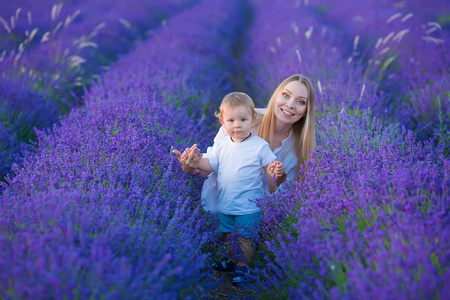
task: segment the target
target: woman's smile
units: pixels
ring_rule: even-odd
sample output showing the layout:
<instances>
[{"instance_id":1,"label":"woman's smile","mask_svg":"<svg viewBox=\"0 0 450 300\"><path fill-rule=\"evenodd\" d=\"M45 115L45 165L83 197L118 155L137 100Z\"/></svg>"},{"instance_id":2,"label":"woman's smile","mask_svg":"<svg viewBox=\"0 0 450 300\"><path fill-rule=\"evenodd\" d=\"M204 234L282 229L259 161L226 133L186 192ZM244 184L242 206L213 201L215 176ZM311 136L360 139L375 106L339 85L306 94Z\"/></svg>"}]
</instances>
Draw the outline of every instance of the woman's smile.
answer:
<instances>
[{"instance_id":1,"label":"woman's smile","mask_svg":"<svg viewBox=\"0 0 450 300\"><path fill-rule=\"evenodd\" d=\"M288 110L281 108L280 108L282 112L288 116L294 116L295 114L288 111Z\"/></svg>"}]
</instances>

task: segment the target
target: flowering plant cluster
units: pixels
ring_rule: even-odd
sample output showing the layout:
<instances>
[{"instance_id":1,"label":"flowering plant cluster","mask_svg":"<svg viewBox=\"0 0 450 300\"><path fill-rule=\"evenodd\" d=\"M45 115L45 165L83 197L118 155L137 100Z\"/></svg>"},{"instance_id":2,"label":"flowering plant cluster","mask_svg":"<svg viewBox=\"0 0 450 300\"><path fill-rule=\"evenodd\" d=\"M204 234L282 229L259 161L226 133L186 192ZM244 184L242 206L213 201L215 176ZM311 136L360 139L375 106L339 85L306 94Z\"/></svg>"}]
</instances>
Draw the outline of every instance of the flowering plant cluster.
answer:
<instances>
[{"instance_id":1,"label":"flowering plant cluster","mask_svg":"<svg viewBox=\"0 0 450 300\"><path fill-rule=\"evenodd\" d=\"M310 78L316 88L316 106L320 112L329 109L337 109L344 105L352 110L369 108L374 109L379 107L384 94L379 94L377 82L361 80L364 75L364 67L361 61L348 59L351 54L343 33L324 24L322 20L307 7L299 6L294 3L288 2L283 5L255 5L255 23L250 32L251 37L248 50L244 55L248 80L250 84L250 90L254 93L261 106L265 106L270 96L279 82L291 74L301 73ZM258 83L265 82L264 86Z\"/></svg>"},{"instance_id":2,"label":"flowering plant cluster","mask_svg":"<svg viewBox=\"0 0 450 300\"><path fill-rule=\"evenodd\" d=\"M139 38L145 37L166 18L191 5L193 1L159 1L149 4L145 1L134 1L132 6L127 1L118 0L111 2L76 1L56 4L52 1L29 1L19 4L12 0L4 5L0 19L0 69L0 109L5 112L0 115L2 138L0 142L0 178L9 172L12 162L20 157L23 151L32 150L28 141L37 139L33 128L41 129L50 127L54 123L58 123L58 116L67 113L71 107L81 104L81 97L85 91L119 54L123 54L132 49L135 41Z\"/></svg>"},{"instance_id":3,"label":"flowering plant cluster","mask_svg":"<svg viewBox=\"0 0 450 300\"><path fill-rule=\"evenodd\" d=\"M418 143L413 133L401 125L389 125L382 120L395 108L401 112L403 105L400 101L387 105L394 93L406 92L400 79L391 81L392 87L388 89L386 76L397 76L389 67L370 62L370 42L362 32L359 39L353 39L354 32L345 26L329 26L333 16L338 18L333 9L328 10L329 18L324 18L322 13L316 13L326 6L338 7L343 16L341 21L350 19L346 4L323 1L315 7L308 6L306 1L280 3L255 1L255 25L250 31L251 43L245 60L248 64L248 77L253 82L271 82L259 91L264 104L279 81L293 73L303 73L313 80L316 90L316 104L318 108L317 147L312 154L312 159L301 172L301 180L297 183L287 183L275 194L258 202L264 212L260 257L262 261L259 286L261 292L271 296L290 298L380 299L393 298L444 298L446 293L445 283L449 277L449 245L445 237L448 233L449 191L449 171L450 161L444 151L448 145L444 139L436 149L433 140ZM409 73L406 85L428 87L441 82L449 65L445 55L441 56L443 45L430 46L426 39L420 39L416 48L417 39L406 39L409 48L415 47L419 58L428 52L426 80ZM407 63L400 59L398 73L406 73ZM402 112L414 119L413 108ZM369 27L382 31L374 19ZM443 86L440 92L445 94L449 89ZM425 96L426 101L433 101L433 97ZM411 125L397 116L404 125ZM386 23L382 16L377 22ZM348 7L361 7L366 4L361 4ZM369 59L360 53L369 53ZM372 11L363 10L369 15Z\"/></svg>"},{"instance_id":4,"label":"flowering plant cluster","mask_svg":"<svg viewBox=\"0 0 450 300\"><path fill-rule=\"evenodd\" d=\"M29 42L29 52L16 61L26 67L35 66L32 53L47 54L62 48L103 20L117 24L100 28L81 50L87 59L66 77L98 75L88 90L67 89L84 102L51 128L37 131L37 150L28 152L23 159L3 158L3 164L13 164L12 172L0 186L0 298L16 298L207 299L218 283L209 269L211 258L229 250L216 239L218 218L201 210L199 198L203 180L183 173L171 149L181 150L196 143L203 149L212 142L217 122L212 115L225 94L240 87L263 108L279 81L297 72L308 76L315 86L317 115L316 133L317 143L310 160L301 169L299 182L285 182L275 193L257 201L263 212L255 266L250 277L254 295L281 299L362 299L446 298L450 276L450 215L450 160L448 156L448 30L441 23L446 1L438 0L434 7L419 1L339 1L239 1L155 1L116 1L112 3L77 1L57 5L29 3L29 10L53 12L32 22L51 32L66 6L73 11L82 10L63 31L55 30L54 45ZM61 111L53 102L56 88L50 84L50 90L38 89L28 73L3 72L0 84L0 116L10 116L12 121L0 122L0 151L18 151L17 136L32 124L52 125ZM18 18L28 10L16 11L8 3L4 11L14 16L0 23L16 33L1 36L0 43L14 50L21 46L16 40L29 39L33 32ZM0 63L14 71L15 53L7 52ZM104 60L123 54L106 72L99 73ZM39 74L47 83L56 79L41 65ZM149 39L137 43L135 50L132 41L144 35ZM34 110L27 110L28 103L36 103ZM45 40L44 31L33 35ZM104 11L102 19L93 12Z\"/></svg>"},{"instance_id":5,"label":"flowering plant cluster","mask_svg":"<svg viewBox=\"0 0 450 300\"><path fill-rule=\"evenodd\" d=\"M142 43L129 55L120 59L84 97L85 107L75 109L50 131L38 131L38 150L26 157L24 162L13 167L15 174L7 179L0 201L1 208L0 233L0 296L7 298L85 298L140 299L147 298L170 299L185 298L197 299L203 297L216 285L208 268L209 255L202 252L202 248L216 228L209 229L208 215L202 216L198 199L202 181L183 173L171 151L172 146L180 149L196 142L203 144L209 143L211 137L206 131L208 122L201 120L202 106L212 100L205 97L221 97L230 90L224 78L228 72L227 53L231 53L231 41L236 41L242 19L240 1L206 1L172 18L147 41ZM208 49L221 49L213 52Z\"/></svg>"},{"instance_id":6,"label":"flowering plant cluster","mask_svg":"<svg viewBox=\"0 0 450 300\"><path fill-rule=\"evenodd\" d=\"M348 1L346 6L330 1L312 1L311 6L322 14L324 18L334 26L344 28L348 38L358 42L359 46L353 48L353 55L360 56L367 61L365 69L366 76L378 81L381 89L387 94L383 104L386 110L385 116L390 117L391 121L398 121L414 131L419 138L424 139L436 135L442 144L448 141L448 126L450 114L448 67L450 61L449 46L447 42L450 38L448 30L444 29L439 21L443 19L448 8L448 4L444 1L434 1L432 8L426 3L417 1L412 1L406 5L393 2L372 1L368 3L355 1Z\"/></svg>"},{"instance_id":7,"label":"flowering plant cluster","mask_svg":"<svg viewBox=\"0 0 450 300\"><path fill-rule=\"evenodd\" d=\"M449 243L445 237L448 233L448 213L450 181L449 172L450 160L443 155L442 148L435 149L432 142L417 143L410 131L406 132L398 126L385 125L367 115L355 116L343 111L337 115L331 113L324 115L320 122L319 144L313 157L301 174L303 179L294 185L285 187L279 193L267 198L264 204L266 229L262 230L270 237L266 248L273 256L265 271L271 279L269 284L271 289L280 288L292 296L315 296L321 298L359 298L362 294L366 298L417 298L444 297L445 283L448 279L448 253Z\"/></svg>"}]
</instances>

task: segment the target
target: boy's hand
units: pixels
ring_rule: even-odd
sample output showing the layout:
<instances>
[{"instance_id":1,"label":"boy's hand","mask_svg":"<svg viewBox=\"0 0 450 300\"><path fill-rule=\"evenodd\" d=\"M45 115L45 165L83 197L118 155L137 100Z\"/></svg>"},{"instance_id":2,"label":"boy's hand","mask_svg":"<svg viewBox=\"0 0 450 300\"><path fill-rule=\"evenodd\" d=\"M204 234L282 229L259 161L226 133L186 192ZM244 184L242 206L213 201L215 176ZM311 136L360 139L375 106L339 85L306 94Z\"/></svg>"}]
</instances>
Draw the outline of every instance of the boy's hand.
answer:
<instances>
[{"instance_id":1,"label":"boy's hand","mask_svg":"<svg viewBox=\"0 0 450 300\"><path fill-rule=\"evenodd\" d=\"M285 167L283 163L278 161L275 161L275 168L274 172L277 179L277 180L284 176L285 174Z\"/></svg>"},{"instance_id":2,"label":"boy's hand","mask_svg":"<svg viewBox=\"0 0 450 300\"><path fill-rule=\"evenodd\" d=\"M275 183L279 184L283 178L286 174L285 171L285 167L283 163L279 161L273 160L268 166L267 170L269 178Z\"/></svg>"},{"instance_id":3,"label":"boy's hand","mask_svg":"<svg viewBox=\"0 0 450 300\"><path fill-rule=\"evenodd\" d=\"M276 161L272 161L268 166L267 168L267 172L269 176L269 178L273 178L275 175L276 177L275 173Z\"/></svg>"}]
</instances>

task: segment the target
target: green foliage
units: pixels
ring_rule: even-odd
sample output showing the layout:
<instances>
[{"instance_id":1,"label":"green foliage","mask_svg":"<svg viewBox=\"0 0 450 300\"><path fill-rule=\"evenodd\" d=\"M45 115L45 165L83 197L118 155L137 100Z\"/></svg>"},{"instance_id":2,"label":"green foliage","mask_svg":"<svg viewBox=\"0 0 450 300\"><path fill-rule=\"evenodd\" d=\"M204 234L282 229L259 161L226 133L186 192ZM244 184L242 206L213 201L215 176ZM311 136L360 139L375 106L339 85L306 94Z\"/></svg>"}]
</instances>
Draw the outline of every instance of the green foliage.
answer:
<instances>
[{"instance_id":1,"label":"green foliage","mask_svg":"<svg viewBox=\"0 0 450 300\"><path fill-rule=\"evenodd\" d=\"M445 27L449 25L450 25L450 15L448 14L446 15L440 16L437 20L438 23L444 27Z\"/></svg>"},{"instance_id":2,"label":"green foliage","mask_svg":"<svg viewBox=\"0 0 450 300\"><path fill-rule=\"evenodd\" d=\"M346 215L342 215L339 217L337 217L333 219L333 221L337 227L338 228L338 232L341 233L345 240L347 241L347 237L346 239L345 234L346 229L347 229L345 225L346 221L350 220L348 216Z\"/></svg>"},{"instance_id":3,"label":"green foliage","mask_svg":"<svg viewBox=\"0 0 450 300\"><path fill-rule=\"evenodd\" d=\"M375 209L373 208L370 209L371 216L370 217L366 217L366 212L362 209L357 209L357 222L358 226L357 227L360 232L364 232L366 228L372 226L372 222L377 220L375 219L377 219L376 215L380 208L376 207Z\"/></svg>"},{"instance_id":4,"label":"green foliage","mask_svg":"<svg viewBox=\"0 0 450 300\"><path fill-rule=\"evenodd\" d=\"M332 281L328 283L329 287L327 288L330 288L335 285L338 286L341 291L345 290L346 283L348 282L348 278L346 274L347 266L341 262L337 261L334 261L330 266L330 270Z\"/></svg>"},{"instance_id":5,"label":"green foliage","mask_svg":"<svg viewBox=\"0 0 450 300\"><path fill-rule=\"evenodd\" d=\"M316 10L318 14L325 15L328 13L329 9L330 9L328 5L324 4L317 6Z\"/></svg>"},{"instance_id":6,"label":"green foliage","mask_svg":"<svg viewBox=\"0 0 450 300\"><path fill-rule=\"evenodd\" d=\"M446 270L446 267L442 267L439 262L439 260L435 252L432 252L431 254L431 258L433 266L437 269L439 276L442 276L444 271Z\"/></svg>"}]
</instances>

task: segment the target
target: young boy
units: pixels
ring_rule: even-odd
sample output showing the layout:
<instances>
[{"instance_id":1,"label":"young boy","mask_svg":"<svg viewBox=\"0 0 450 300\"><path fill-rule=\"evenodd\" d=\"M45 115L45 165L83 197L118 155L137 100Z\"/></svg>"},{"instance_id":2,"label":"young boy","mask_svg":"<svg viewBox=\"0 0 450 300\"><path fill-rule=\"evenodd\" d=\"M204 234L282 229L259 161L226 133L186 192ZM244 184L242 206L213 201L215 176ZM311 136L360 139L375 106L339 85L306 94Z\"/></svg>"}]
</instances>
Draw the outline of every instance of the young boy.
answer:
<instances>
[{"instance_id":1,"label":"young boy","mask_svg":"<svg viewBox=\"0 0 450 300\"><path fill-rule=\"evenodd\" d=\"M253 252L251 245L251 237L259 223L262 212L252 200L264 197L263 178L263 169L267 170L267 166L277 158L271 150L269 144L263 139L251 133L256 117L253 100L245 93L234 92L226 95L220 106L220 111L217 115L228 135L216 141L209 152L198 160L198 169L204 172L217 172L219 199L219 210L220 231L224 234L225 242L237 228L239 234L240 246L246 259L240 260L215 262L212 267L219 271L234 271L232 282L236 284L246 282L247 262L251 259ZM275 174L278 179L284 175L284 164L276 161ZM193 151L197 151L194 146Z\"/></svg>"}]
</instances>

